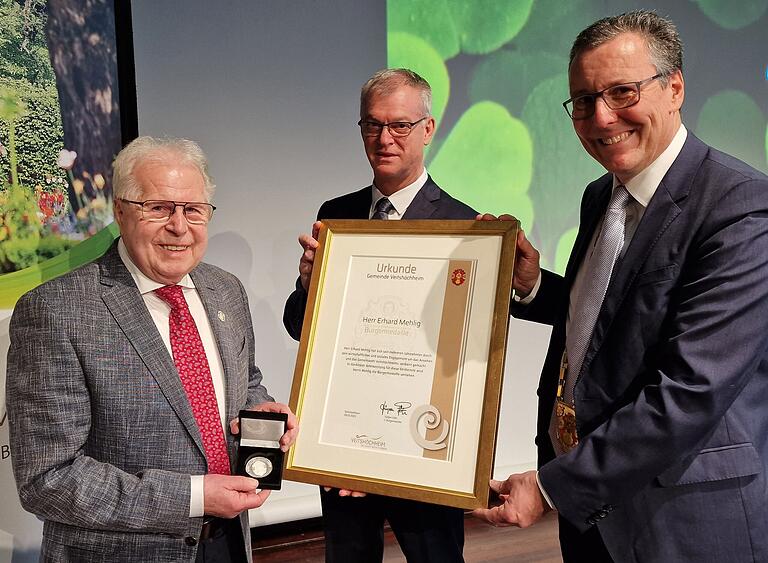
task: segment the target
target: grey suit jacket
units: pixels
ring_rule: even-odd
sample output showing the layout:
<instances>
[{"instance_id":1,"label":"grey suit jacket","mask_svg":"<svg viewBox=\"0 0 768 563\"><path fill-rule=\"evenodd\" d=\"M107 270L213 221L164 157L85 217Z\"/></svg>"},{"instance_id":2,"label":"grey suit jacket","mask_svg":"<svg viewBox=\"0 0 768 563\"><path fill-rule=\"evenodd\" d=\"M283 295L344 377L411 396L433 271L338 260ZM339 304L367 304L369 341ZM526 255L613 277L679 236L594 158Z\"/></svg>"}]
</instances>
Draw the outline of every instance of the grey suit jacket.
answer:
<instances>
[{"instance_id":1,"label":"grey suit jacket","mask_svg":"<svg viewBox=\"0 0 768 563\"><path fill-rule=\"evenodd\" d=\"M438 187L430 176L418 192L402 217L403 220L416 219L475 219L477 212L466 204L454 198ZM318 211L317 220L332 219L368 219L372 202L372 186L368 186L354 192L324 202ZM283 319L284 324L289 334L296 340L300 338L307 297L307 293L302 286L298 278L295 289L286 302Z\"/></svg>"},{"instance_id":2,"label":"grey suit jacket","mask_svg":"<svg viewBox=\"0 0 768 563\"><path fill-rule=\"evenodd\" d=\"M610 174L590 184L583 197L580 229L564 278L545 272L540 291L528 310L518 309L516 313L555 325L539 389L538 443L541 482L562 515L582 530L596 524L615 561L768 561L768 279L768 177L707 146L689 133L684 147L653 196L622 261L615 267L575 391L579 448L555 459L547 431L553 406L559 361L564 347L568 294L589 241L607 206L612 184Z\"/></svg>"},{"instance_id":3,"label":"grey suit jacket","mask_svg":"<svg viewBox=\"0 0 768 563\"><path fill-rule=\"evenodd\" d=\"M199 536L203 518L189 518L191 474L206 474L206 462L201 437L174 364L129 273L120 258L115 244L103 258L30 291L17 302L11 322L7 377L7 402L13 467L22 507L44 519L42 561L65 561L194 561L197 547L187 538ZM235 277L211 265L201 264L190 273L206 310L220 354L226 381L226 419L234 419L240 409L270 400L255 362L252 324L245 290ZM246 512L241 517L246 552L251 553ZM235 460L234 437L228 436L230 459Z\"/></svg>"}]
</instances>

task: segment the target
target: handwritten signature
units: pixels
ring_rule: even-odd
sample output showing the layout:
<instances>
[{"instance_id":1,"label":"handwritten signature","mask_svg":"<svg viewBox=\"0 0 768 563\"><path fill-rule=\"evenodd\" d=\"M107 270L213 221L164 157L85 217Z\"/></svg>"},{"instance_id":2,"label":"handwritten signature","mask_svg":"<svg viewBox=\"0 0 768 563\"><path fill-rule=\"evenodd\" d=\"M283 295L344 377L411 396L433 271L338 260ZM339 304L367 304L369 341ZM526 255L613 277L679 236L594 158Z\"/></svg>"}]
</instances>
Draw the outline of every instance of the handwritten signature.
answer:
<instances>
[{"instance_id":1,"label":"handwritten signature","mask_svg":"<svg viewBox=\"0 0 768 563\"><path fill-rule=\"evenodd\" d=\"M382 416L388 416L386 415L395 416L408 415L408 409L413 405L410 402L404 401L395 402L391 408L386 401L380 404L380 408Z\"/></svg>"}]
</instances>

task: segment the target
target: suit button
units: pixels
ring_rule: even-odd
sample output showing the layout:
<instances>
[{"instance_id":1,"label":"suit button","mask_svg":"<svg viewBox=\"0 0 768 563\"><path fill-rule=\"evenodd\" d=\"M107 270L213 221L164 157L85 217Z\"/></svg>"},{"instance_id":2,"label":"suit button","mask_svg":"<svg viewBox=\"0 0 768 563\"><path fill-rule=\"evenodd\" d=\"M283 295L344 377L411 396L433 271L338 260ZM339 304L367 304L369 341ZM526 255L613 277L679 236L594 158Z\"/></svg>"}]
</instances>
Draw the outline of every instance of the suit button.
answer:
<instances>
[{"instance_id":1,"label":"suit button","mask_svg":"<svg viewBox=\"0 0 768 563\"><path fill-rule=\"evenodd\" d=\"M184 537L184 541L187 546L195 546L198 542L197 538L190 536Z\"/></svg>"}]
</instances>

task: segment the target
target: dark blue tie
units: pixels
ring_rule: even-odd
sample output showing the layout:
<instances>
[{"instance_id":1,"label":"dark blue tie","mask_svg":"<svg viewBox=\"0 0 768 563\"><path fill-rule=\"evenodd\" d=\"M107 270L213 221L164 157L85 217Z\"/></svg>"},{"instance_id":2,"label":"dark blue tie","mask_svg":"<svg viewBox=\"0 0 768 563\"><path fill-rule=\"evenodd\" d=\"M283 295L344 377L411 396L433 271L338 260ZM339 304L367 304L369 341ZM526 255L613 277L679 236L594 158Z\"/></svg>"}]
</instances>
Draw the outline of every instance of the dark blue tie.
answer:
<instances>
[{"instance_id":1,"label":"dark blue tie","mask_svg":"<svg viewBox=\"0 0 768 563\"><path fill-rule=\"evenodd\" d=\"M374 211L371 217L372 220L389 220L389 212L395 208L387 197L383 197L378 200L375 206Z\"/></svg>"}]
</instances>

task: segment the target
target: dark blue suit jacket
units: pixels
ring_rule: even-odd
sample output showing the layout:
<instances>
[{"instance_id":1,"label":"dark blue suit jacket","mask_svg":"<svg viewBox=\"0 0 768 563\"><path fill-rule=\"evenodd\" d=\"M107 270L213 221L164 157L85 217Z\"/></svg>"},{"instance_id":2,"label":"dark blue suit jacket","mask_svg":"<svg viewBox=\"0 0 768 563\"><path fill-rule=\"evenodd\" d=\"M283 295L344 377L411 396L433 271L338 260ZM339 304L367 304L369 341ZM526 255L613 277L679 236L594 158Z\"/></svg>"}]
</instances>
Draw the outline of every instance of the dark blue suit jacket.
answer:
<instances>
[{"instance_id":1,"label":"dark blue suit jacket","mask_svg":"<svg viewBox=\"0 0 768 563\"><path fill-rule=\"evenodd\" d=\"M475 219L477 212L462 202L452 197L437 186L430 176L416 195L401 219ZM318 211L317 220L332 219L368 219L372 201L372 187L368 186L357 191L324 202ZM300 337L307 297L307 293L302 287L299 279L297 279L296 288L289 297L285 305L283 321L288 333L297 341Z\"/></svg>"},{"instance_id":2,"label":"dark blue suit jacket","mask_svg":"<svg viewBox=\"0 0 768 563\"><path fill-rule=\"evenodd\" d=\"M590 239L605 210L612 187L611 174L588 185L582 201L580 228L564 278L544 271L540 293L519 316L555 325L539 388L538 444L541 482L561 514L581 530L596 524L615 561L768 561L768 255L768 178L745 164L707 146L689 133L684 147L653 196L633 238L609 285L575 392L579 446L568 454L555 459L548 433L560 357L564 348L568 294Z\"/></svg>"}]
</instances>

